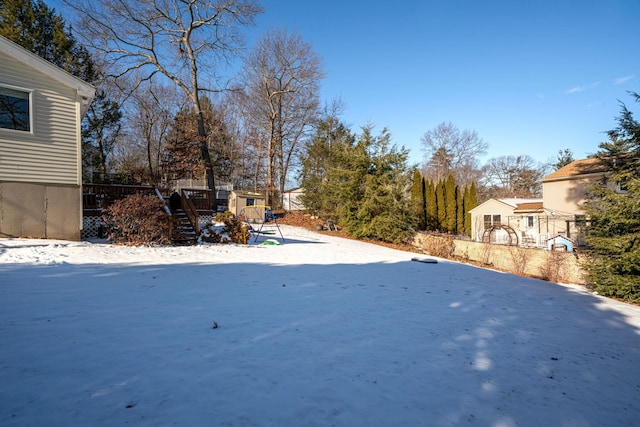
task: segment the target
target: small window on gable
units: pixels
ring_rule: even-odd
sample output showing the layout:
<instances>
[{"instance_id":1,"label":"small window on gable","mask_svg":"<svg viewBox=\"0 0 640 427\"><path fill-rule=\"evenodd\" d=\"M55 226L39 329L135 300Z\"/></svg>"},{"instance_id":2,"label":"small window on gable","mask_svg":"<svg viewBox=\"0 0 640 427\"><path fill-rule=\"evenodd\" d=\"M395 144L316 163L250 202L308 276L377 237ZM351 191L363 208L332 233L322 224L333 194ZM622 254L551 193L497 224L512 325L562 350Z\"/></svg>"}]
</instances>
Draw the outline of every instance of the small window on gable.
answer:
<instances>
[{"instance_id":1,"label":"small window on gable","mask_svg":"<svg viewBox=\"0 0 640 427\"><path fill-rule=\"evenodd\" d=\"M14 130L31 132L31 92L25 90L0 86L0 128L10 129Z\"/></svg>"}]
</instances>

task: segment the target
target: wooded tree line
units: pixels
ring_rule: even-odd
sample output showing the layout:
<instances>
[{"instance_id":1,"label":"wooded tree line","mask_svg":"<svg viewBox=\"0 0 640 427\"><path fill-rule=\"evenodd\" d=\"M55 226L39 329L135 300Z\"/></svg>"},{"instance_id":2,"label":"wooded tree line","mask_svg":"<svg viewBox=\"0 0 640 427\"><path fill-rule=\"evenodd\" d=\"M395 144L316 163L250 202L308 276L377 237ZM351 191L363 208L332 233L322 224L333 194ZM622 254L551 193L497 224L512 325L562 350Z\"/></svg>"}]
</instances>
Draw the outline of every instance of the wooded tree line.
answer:
<instances>
[{"instance_id":1,"label":"wooded tree line","mask_svg":"<svg viewBox=\"0 0 640 427\"><path fill-rule=\"evenodd\" d=\"M64 2L76 15L74 27L83 39L79 41L63 18L41 0L2 0L0 8L0 33L97 87L97 95L83 124L83 167L85 181L113 180L123 183L151 183L166 184L176 179L206 179L210 188L217 181L233 184L235 188L266 191L271 204L277 204L281 193L290 185L294 185L305 155L304 142L315 132L320 115L319 85L324 75L319 56L299 34L274 28L262 36L250 51L243 52L243 29L251 25L262 9L257 0L191 1L114 0L68 1ZM475 181L480 201L490 197L528 197L540 195L539 179L546 170L527 156L507 156L491 159L481 168L477 159L486 153L487 146L474 131L460 131L452 123L444 123L425 133L423 140L425 150L424 177L436 184L452 175L461 190ZM239 71L226 81L222 77L226 62L241 60Z\"/></svg>"}]
</instances>

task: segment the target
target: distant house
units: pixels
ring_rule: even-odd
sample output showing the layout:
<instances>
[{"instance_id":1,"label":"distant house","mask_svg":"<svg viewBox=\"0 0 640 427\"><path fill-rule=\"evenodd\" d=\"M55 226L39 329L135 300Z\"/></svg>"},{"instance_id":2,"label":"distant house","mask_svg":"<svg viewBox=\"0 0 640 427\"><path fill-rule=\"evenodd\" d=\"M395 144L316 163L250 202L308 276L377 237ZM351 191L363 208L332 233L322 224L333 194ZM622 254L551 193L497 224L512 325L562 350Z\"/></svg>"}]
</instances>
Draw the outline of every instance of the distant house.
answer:
<instances>
[{"instance_id":1,"label":"distant house","mask_svg":"<svg viewBox=\"0 0 640 427\"><path fill-rule=\"evenodd\" d=\"M282 205L285 210L290 212L304 210L305 208L302 202L301 197L304 192L303 188L296 188L285 191L282 195L282 199L283 201Z\"/></svg>"},{"instance_id":2,"label":"distant house","mask_svg":"<svg viewBox=\"0 0 640 427\"><path fill-rule=\"evenodd\" d=\"M82 224L82 189L81 121L95 95L95 88L5 38L0 37L0 236L18 236L38 238L80 239Z\"/></svg>"},{"instance_id":3,"label":"distant house","mask_svg":"<svg viewBox=\"0 0 640 427\"><path fill-rule=\"evenodd\" d=\"M520 244L526 239L532 241L537 241L536 224L535 218L543 212L541 199L505 198L503 199L490 199L479 205L470 211L471 215L472 238L477 241L481 241L489 239L494 243L508 243L514 236L510 236L511 230L517 235L517 241L511 244ZM493 234L488 235L489 231Z\"/></svg>"},{"instance_id":4,"label":"distant house","mask_svg":"<svg viewBox=\"0 0 640 427\"><path fill-rule=\"evenodd\" d=\"M602 180L607 174L607 166L600 160L596 158L588 158L590 159L577 160L567 165L548 175L542 179L543 191L543 203L546 209L559 213L573 215L584 215L581 205L584 203L586 194L590 186L597 182Z\"/></svg>"},{"instance_id":5,"label":"distant house","mask_svg":"<svg viewBox=\"0 0 640 427\"><path fill-rule=\"evenodd\" d=\"M487 237L486 230L497 224L507 227L494 227L494 233L490 236L493 243L508 243L508 230L513 229L518 238L518 244L527 244L544 247L563 245L568 248L573 248L583 243L582 228L586 223L587 218L582 207L589 189L593 185L603 180L608 173L607 166L597 157L575 161L542 178L543 199L491 199L471 210L472 222L472 239L480 241ZM613 184L609 183L610 188L615 189ZM561 240L565 243L556 243Z\"/></svg>"}]
</instances>

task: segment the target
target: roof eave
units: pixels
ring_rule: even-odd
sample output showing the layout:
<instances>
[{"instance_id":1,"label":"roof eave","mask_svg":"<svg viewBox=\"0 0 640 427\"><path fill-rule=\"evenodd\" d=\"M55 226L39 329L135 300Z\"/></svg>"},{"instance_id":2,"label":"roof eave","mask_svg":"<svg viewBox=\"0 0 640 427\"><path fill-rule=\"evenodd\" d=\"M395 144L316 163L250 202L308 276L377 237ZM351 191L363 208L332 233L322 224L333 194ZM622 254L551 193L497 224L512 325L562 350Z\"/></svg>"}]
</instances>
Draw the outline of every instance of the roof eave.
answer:
<instances>
[{"instance_id":1,"label":"roof eave","mask_svg":"<svg viewBox=\"0 0 640 427\"><path fill-rule=\"evenodd\" d=\"M35 54L25 49L19 45L4 37L0 36L0 49L8 55L30 67L46 74L55 80L75 90L80 98L84 101L80 104L86 104L86 108L82 107L83 115L86 111L95 94L96 90L94 86L58 67Z\"/></svg>"}]
</instances>

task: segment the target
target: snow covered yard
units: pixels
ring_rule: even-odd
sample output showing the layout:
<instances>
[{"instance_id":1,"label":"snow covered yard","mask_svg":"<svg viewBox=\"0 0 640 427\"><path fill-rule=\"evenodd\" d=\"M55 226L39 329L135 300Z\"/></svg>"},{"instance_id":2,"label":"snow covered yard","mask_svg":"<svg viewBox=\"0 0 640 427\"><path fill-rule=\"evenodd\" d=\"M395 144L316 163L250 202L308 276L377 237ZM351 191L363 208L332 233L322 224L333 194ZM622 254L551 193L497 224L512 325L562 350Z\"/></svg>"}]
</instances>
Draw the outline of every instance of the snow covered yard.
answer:
<instances>
[{"instance_id":1,"label":"snow covered yard","mask_svg":"<svg viewBox=\"0 0 640 427\"><path fill-rule=\"evenodd\" d=\"M166 426L570 426L636 426L640 417L640 308L588 294L579 287L553 284L441 260L438 264L411 263L412 254L283 225L286 242L280 246L217 246L138 248L83 242L0 239L0 426Z\"/></svg>"}]
</instances>

